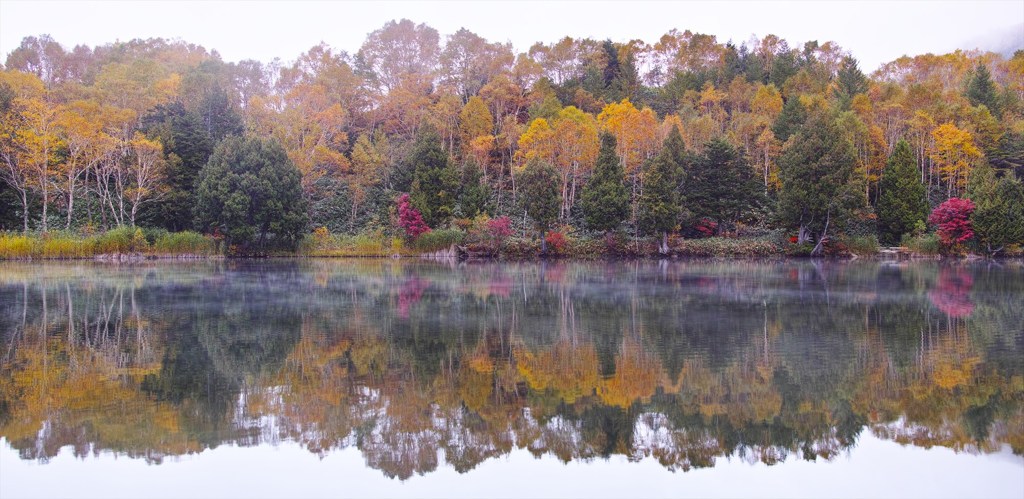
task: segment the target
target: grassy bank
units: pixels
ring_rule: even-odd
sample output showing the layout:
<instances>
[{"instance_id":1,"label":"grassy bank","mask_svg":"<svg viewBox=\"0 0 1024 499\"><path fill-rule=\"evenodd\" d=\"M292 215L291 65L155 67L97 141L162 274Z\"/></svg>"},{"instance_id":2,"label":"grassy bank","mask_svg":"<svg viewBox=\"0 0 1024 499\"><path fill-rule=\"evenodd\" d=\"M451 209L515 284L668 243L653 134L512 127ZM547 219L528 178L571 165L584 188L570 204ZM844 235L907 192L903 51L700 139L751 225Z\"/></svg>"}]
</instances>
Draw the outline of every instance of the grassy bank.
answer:
<instances>
[{"instance_id":1,"label":"grassy bank","mask_svg":"<svg viewBox=\"0 0 1024 499\"><path fill-rule=\"evenodd\" d=\"M510 236L497 240L480 238L473 232L455 228L431 231L412 241L382 233L351 235L330 233L322 228L303 238L295 252L276 253L272 256L325 257L411 257L428 255L527 260L542 258L592 259L613 258L663 258L657 238L630 238L621 234L604 236L580 235L549 237L547 253L543 255L540 238ZM44 234L0 233L0 260L49 259L86 259L128 256L147 258L208 258L225 256L224 244L211 236L186 231L175 233L152 229L122 228L92 235L63 232L51 232ZM780 231L755 236L688 239L671 236L669 243L669 257L724 258L802 257L808 255L813 247L793 245ZM877 239L870 237L840 237L826 247L826 255L833 257L872 257L881 254ZM926 235L905 238L901 245L903 256L938 257L943 253L935 235ZM1024 256L1020 247L1011 247L998 256L1009 257Z\"/></svg>"},{"instance_id":2,"label":"grassy bank","mask_svg":"<svg viewBox=\"0 0 1024 499\"><path fill-rule=\"evenodd\" d=\"M88 235L65 232L49 232L45 234L20 234L0 233L0 259L84 259L115 255L136 255L148 257L161 257L172 258L191 257L204 258L222 255L221 247L214 238L193 232L144 231L138 228L125 227L93 235Z\"/></svg>"}]
</instances>

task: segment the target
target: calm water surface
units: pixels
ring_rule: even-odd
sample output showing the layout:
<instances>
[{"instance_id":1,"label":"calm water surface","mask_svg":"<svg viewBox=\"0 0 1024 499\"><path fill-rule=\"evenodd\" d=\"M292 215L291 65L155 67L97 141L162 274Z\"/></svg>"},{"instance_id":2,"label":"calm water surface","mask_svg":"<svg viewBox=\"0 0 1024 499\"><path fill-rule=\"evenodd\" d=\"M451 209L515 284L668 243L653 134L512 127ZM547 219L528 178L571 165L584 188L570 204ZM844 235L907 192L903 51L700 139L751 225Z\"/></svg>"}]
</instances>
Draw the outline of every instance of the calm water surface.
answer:
<instances>
[{"instance_id":1,"label":"calm water surface","mask_svg":"<svg viewBox=\"0 0 1024 499\"><path fill-rule=\"evenodd\" d=\"M951 265L932 262L903 264L788 261L470 264L380 260L291 260L254 262L0 264L0 497L174 497L453 496L763 496L1024 497L1024 264Z\"/></svg>"}]
</instances>

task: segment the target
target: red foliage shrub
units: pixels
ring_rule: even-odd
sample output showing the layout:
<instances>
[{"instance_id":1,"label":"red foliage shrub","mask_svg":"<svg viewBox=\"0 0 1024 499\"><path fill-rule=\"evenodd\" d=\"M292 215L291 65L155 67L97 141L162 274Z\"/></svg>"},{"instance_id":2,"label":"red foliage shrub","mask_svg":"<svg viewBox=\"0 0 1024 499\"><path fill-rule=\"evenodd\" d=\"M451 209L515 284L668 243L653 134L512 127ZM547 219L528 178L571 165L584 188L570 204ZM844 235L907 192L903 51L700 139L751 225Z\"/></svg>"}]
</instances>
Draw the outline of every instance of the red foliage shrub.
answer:
<instances>
[{"instance_id":1,"label":"red foliage shrub","mask_svg":"<svg viewBox=\"0 0 1024 499\"><path fill-rule=\"evenodd\" d=\"M415 240L418 236L431 230L424 221L420 212L410 205L409 194L403 192L396 200L399 219L399 225L410 240Z\"/></svg>"},{"instance_id":2,"label":"red foliage shrub","mask_svg":"<svg viewBox=\"0 0 1024 499\"><path fill-rule=\"evenodd\" d=\"M695 229L700 235L700 237L710 237L714 235L717 231L718 226L717 222L706 218L703 218L696 224Z\"/></svg>"},{"instance_id":3,"label":"red foliage shrub","mask_svg":"<svg viewBox=\"0 0 1024 499\"><path fill-rule=\"evenodd\" d=\"M549 251L555 254L560 254L564 251L567 241L566 237L561 232L551 231L546 234L545 239L546 244L549 246Z\"/></svg>"},{"instance_id":4,"label":"red foliage shrub","mask_svg":"<svg viewBox=\"0 0 1024 499\"><path fill-rule=\"evenodd\" d=\"M698 239L712 237L717 233L718 225L716 221L706 218L701 218L701 219L684 224L681 228L681 235L689 239Z\"/></svg>"},{"instance_id":5,"label":"red foliage shrub","mask_svg":"<svg viewBox=\"0 0 1024 499\"><path fill-rule=\"evenodd\" d=\"M498 218L488 220L486 224L487 236L499 246L509 237L512 235L511 220L506 215Z\"/></svg>"},{"instance_id":6,"label":"red foliage shrub","mask_svg":"<svg viewBox=\"0 0 1024 499\"><path fill-rule=\"evenodd\" d=\"M937 226L937 232L944 245L951 246L966 242L975 237L970 218L976 206L970 199L950 198L934 209L928 218L928 223Z\"/></svg>"}]
</instances>

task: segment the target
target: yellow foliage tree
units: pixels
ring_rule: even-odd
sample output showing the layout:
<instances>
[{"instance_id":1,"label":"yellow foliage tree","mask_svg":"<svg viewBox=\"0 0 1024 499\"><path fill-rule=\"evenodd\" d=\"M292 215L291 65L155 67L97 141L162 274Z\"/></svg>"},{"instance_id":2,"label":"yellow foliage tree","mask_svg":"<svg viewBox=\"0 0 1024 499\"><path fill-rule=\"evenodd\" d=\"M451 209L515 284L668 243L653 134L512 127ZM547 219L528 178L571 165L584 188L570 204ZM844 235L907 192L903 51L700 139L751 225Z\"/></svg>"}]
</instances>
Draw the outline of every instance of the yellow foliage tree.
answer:
<instances>
[{"instance_id":1,"label":"yellow foliage tree","mask_svg":"<svg viewBox=\"0 0 1024 499\"><path fill-rule=\"evenodd\" d=\"M947 195L951 196L959 194L966 186L968 177L973 166L982 156L981 152L974 143L973 136L968 132L957 127L950 121L939 126L932 131L932 136L935 142L935 149L930 156L937 166L940 176L947 185Z\"/></svg>"}]
</instances>

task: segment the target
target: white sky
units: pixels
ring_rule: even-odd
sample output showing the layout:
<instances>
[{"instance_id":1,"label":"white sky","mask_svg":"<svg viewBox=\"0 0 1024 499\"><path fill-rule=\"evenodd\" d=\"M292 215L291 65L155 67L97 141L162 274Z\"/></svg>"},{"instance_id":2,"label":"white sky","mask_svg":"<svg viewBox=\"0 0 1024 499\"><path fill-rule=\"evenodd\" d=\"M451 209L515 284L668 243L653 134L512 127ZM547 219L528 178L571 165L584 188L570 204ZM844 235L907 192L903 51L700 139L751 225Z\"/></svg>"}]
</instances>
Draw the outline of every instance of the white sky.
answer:
<instances>
[{"instance_id":1,"label":"white sky","mask_svg":"<svg viewBox=\"0 0 1024 499\"><path fill-rule=\"evenodd\" d=\"M957 48L1024 48L1024 0L952 1L753 1L739 0L719 2L691 1L626 2L618 1L446 1L404 1L382 2L348 1L80 1L0 0L0 53L4 59L27 36L47 33L67 48L80 44L95 46L118 40L155 37L176 38L217 50L226 62L246 59L291 61L321 40L336 49L356 52L367 34L392 19L405 18L434 27L443 37L464 27L492 41L510 41L519 53L537 41L551 43L566 35L622 42L638 38L651 43L672 28L716 35L719 41L744 42L754 35L776 34L798 47L808 40L834 41L857 57L866 73L903 54L946 53Z\"/></svg>"}]
</instances>

